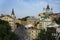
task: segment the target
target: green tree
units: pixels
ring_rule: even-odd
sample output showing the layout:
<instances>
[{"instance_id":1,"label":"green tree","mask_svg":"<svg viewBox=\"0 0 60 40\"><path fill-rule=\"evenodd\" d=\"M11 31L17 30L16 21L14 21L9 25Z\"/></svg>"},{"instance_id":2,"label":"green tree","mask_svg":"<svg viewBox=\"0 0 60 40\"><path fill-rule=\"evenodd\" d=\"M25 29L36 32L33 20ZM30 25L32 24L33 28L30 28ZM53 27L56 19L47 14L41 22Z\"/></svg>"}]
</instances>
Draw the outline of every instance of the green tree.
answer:
<instances>
[{"instance_id":1,"label":"green tree","mask_svg":"<svg viewBox=\"0 0 60 40\"><path fill-rule=\"evenodd\" d=\"M45 31L45 29L44 29L39 32L41 33L38 33L38 35L36 39L34 40L55 40L55 38L56 37L52 36L52 32L49 30Z\"/></svg>"},{"instance_id":2,"label":"green tree","mask_svg":"<svg viewBox=\"0 0 60 40\"><path fill-rule=\"evenodd\" d=\"M11 32L11 27L7 21L0 20L0 40L18 40L18 39L17 35L13 32Z\"/></svg>"},{"instance_id":3,"label":"green tree","mask_svg":"<svg viewBox=\"0 0 60 40\"><path fill-rule=\"evenodd\" d=\"M29 18L31 16L27 16L21 19L26 21L28 17Z\"/></svg>"},{"instance_id":4,"label":"green tree","mask_svg":"<svg viewBox=\"0 0 60 40\"><path fill-rule=\"evenodd\" d=\"M58 19L54 19L54 21L58 24L60 24L60 16Z\"/></svg>"}]
</instances>

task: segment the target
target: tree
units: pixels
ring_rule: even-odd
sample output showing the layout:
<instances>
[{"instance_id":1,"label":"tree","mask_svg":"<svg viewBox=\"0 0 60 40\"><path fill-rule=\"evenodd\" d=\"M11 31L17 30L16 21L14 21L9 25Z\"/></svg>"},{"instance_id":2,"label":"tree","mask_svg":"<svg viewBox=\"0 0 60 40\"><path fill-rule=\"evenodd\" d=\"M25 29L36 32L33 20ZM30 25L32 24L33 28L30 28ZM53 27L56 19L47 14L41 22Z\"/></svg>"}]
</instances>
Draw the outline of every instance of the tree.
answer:
<instances>
[{"instance_id":1,"label":"tree","mask_svg":"<svg viewBox=\"0 0 60 40\"><path fill-rule=\"evenodd\" d=\"M13 32L11 32L11 27L7 21L1 20L0 21L0 40L18 40L17 35Z\"/></svg>"},{"instance_id":2,"label":"tree","mask_svg":"<svg viewBox=\"0 0 60 40\"><path fill-rule=\"evenodd\" d=\"M53 37L51 31L49 30L45 31L45 29L44 29L39 32L41 33L38 33L38 37L34 40L55 40L55 39L54 35Z\"/></svg>"},{"instance_id":3,"label":"tree","mask_svg":"<svg viewBox=\"0 0 60 40\"><path fill-rule=\"evenodd\" d=\"M58 24L60 24L60 16L58 19L54 19L54 21Z\"/></svg>"},{"instance_id":4,"label":"tree","mask_svg":"<svg viewBox=\"0 0 60 40\"><path fill-rule=\"evenodd\" d=\"M29 18L31 16L27 16L21 19L25 21L26 21L28 17Z\"/></svg>"}]
</instances>

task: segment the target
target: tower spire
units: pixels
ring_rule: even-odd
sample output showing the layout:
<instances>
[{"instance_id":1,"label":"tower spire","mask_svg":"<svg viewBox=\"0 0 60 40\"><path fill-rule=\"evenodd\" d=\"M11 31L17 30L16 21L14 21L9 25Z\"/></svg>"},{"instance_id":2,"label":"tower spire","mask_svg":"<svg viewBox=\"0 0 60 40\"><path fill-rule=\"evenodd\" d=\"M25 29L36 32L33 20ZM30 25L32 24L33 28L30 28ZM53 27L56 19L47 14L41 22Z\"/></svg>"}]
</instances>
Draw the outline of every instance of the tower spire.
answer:
<instances>
[{"instance_id":1,"label":"tower spire","mask_svg":"<svg viewBox=\"0 0 60 40\"><path fill-rule=\"evenodd\" d=\"M50 9L49 4L48 4L46 9Z\"/></svg>"},{"instance_id":2,"label":"tower spire","mask_svg":"<svg viewBox=\"0 0 60 40\"><path fill-rule=\"evenodd\" d=\"M12 15L16 15L14 13L14 9L12 9Z\"/></svg>"}]
</instances>

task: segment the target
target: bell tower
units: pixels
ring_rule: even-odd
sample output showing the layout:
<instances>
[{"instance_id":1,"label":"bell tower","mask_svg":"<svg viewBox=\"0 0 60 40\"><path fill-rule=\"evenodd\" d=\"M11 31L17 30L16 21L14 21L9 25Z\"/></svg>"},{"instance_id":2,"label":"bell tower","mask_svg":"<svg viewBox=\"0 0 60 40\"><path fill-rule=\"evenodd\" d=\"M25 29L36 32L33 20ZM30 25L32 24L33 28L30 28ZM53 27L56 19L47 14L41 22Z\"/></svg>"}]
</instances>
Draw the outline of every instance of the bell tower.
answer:
<instances>
[{"instance_id":1,"label":"bell tower","mask_svg":"<svg viewBox=\"0 0 60 40\"><path fill-rule=\"evenodd\" d=\"M12 9L11 18L12 16L13 20L12 24L13 24L12 28L12 32L14 32L16 28L16 23L15 25L16 21L16 18L14 13L14 9Z\"/></svg>"},{"instance_id":2,"label":"bell tower","mask_svg":"<svg viewBox=\"0 0 60 40\"><path fill-rule=\"evenodd\" d=\"M45 14L48 18L49 14L50 14L54 13L52 12L52 8L48 7L50 6L48 4L45 10Z\"/></svg>"},{"instance_id":3,"label":"bell tower","mask_svg":"<svg viewBox=\"0 0 60 40\"><path fill-rule=\"evenodd\" d=\"M46 8L46 13L49 13L50 12L50 8L48 4Z\"/></svg>"},{"instance_id":4,"label":"bell tower","mask_svg":"<svg viewBox=\"0 0 60 40\"><path fill-rule=\"evenodd\" d=\"M15 19L16 18L14 13L14 9L12 9L11 17Z\"/></svg>"}]
</instances>

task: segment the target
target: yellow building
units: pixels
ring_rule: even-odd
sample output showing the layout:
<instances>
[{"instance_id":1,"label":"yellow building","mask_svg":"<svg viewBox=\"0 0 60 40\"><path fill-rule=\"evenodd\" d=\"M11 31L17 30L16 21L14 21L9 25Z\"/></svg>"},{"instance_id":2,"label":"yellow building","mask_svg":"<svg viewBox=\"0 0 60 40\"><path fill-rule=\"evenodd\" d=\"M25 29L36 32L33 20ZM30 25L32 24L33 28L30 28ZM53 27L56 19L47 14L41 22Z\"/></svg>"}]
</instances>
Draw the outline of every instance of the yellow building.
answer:
<instances>
[{"instance_id":1,"label":"yellow building","mask_svg":"<svg viewBox=\"0 0 60 40\"><path fill-rule=\"evenodd\" d=\"M37 20L32 17L29 18L27 18L27 24L33 24L34 25L36 21Z\"/></svg>"},{"instance_id":2,"label":"yellow building","mask_svg":"<svg viewBox=\"0 0 60 40\"><path fill-rule=\"evenodd\" d=\"M46 15L44 14L46 13L41 13L37 16L41 16L41 17Z\"/></svg>"},{"instance_id":3,"label":"yellow building","mask_svg":"<svg viewBox=\"0 0 60 40\"><path fill-rule=\"evenodd\" d=\"M26 23L26 21L18 19L16 19L16 23L18 23L22 25L25 25Z\"/></svg>"},{"instance_id":4,"label":"yellow building","mask_svg":"<svg viewBox=\"0 0 60 40\"><path fill-rule=\"evenodd\" d=\"M17 23L21 24L21 20L16 19L16 23Z\"/></svg>"}]
</instances>

